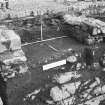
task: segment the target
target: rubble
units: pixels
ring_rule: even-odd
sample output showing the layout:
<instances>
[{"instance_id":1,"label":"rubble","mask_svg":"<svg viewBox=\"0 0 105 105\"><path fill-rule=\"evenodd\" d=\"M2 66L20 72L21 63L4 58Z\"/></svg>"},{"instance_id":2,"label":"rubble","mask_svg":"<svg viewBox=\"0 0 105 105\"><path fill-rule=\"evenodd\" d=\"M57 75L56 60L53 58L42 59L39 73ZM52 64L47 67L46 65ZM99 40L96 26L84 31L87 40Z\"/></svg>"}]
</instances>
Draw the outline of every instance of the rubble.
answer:
<instances>
[{"instance_id":1,"label":"rubble","mask_svg":"<svg viewBox=\"0 0 105 105\"><path fill-rule=\"evenodd\" d=\"M71 16L73 15L65 14L67 15L63 15L65 16L63 17L65 21L66 22L70 24L76 25L80 25L82 21L83 21L81 17ZM83 17L83 19L84 19L84 18Z\"/></svg>"},{"instance_id":2,"label":"rubble","mask_svg":"<svg viewBox=\"0 0 105 105\"><path fill-rule=\"evenodd\" d=\"M35 90L31 93L27 94L23 100L25 101L29 98L31 98L31 100L34 100L35 99L37 94L39 93L41 89L37 89L39 90Z\"/></svg>"},{"instance_id":3,"label":"rubble","mask_svg":"<svg viewBox=\"0 0 105 105\"><path fill-rule=\"evenodd\" d=\"M26 59L24 52L21 50L16 50L12 52L7 52L0 54L0 61L4 63L5 65L16 64L20 62L26 62L27 61L27 57Z\"/></svg>"},{"instance_id":4,"label":"rubble","mask_svg":"<svg viewBox=\"0 0 105 105\"><path fill-rule=\"evenodd\" d=\"M80 75L75 72L69 72L61 74L59 76L53 77L57 80L55 81L59 83L62 85L60 88L57 86L53 87L50 92L50 96L52 97L54 101L59 101L65 99L69 97L71 97L71 95L73 95L80 84L82 82L78 81L80 82L68 83L65 82L67 82L71 80L71 78L75 77L73 78L78 78L82 75ZM66 83L66 84L64 84L62 83Z\"/></svg>"},{"instance_id":5,"label":"rubble","mask_svg":"<svg viewBox=\"0 0 105 105\"><path fill-rule=\"evenodd\" d=\"M57 104L58 105L72 105L74 100L75 100L75 97L69 97L71 98L67 98L67 99L62 101Z\"/></svg>"},{"instance_id":6,"label":"rubble","mask_svg":"<svg viewBox=\"0 0 105 105\"><path fill-rule=\"evenodd\" d=\"M78 77L79 78L83 76L82 74L80 75L76 72L78 71L72 71L70 72L59 74L59 76L53 77L57 80L55 81L61 85L59 86L60 85L51 88L50 93L51 98L52 96L53 101L59 103L56 105L73 105L75 103L77 105L99 105L100 102L105 99L105 94L104 96L105 90L105 85L103 85L99 77L96 77L92 80L88 78L89 79L84 82L81 82L81 78L79 81ZM71 78L76 78L73 80L71 80ZM76 73L77 75L77 76L75 75ZM77 81L76 79L77 77Z\"/></svg>"},{"instance_id":7,"label":"rubble","mask_svg":"<svg viewBox=\"0 0 105 105\"><path fill-rule=\"evenodd\" d=\"M105 95L100 95L102 96L99 96L90 100L85 103L85 105L99 105L101 101L105 99ZM77 104L80 105L84 105L82 104Z\"/></svg>"},{"instance_id":8,"label":"rubble","mask_svg":"<svg viewBox=\"0 0 105 105\"><path fill-rule=\"evenodd\" d=\"M82 63L80 62L75 65L75 71L73 71L70 69L69 68L69 72L61 73L58 74L53 77L56 83L53 85L57 84L56 86L52 87L51 86L50 95L54 102L56 102L61 105L71 105L75 103L75 101L79 99L79 101L83 101L87 98L88 99L91 101L87 101L83 103L91 105L98 103L100 102L97 100L96 100L93 102L94 101L89 99L93 98L94 95L98 95L104 93L105 87L105 86L99 87L101 86L99 77L95 79L97 80L95 81L90 84L91 80L87 81L83 78L81 78L82 76L83 75L78 73L82 66ZM6 48L2 50L0 54L0 62L4 63L3 64L1 68L3 77L5 77L8 79L10 79L15 77L18 75L23 74L28 71L27 60L27 59L24 53L21 48L21 42L19 37L15 37L15 34L13 34L15 32L11 31L5 30L2 35L3 36L1 46L3 42L3 47L5 47ZM94 27L95 23L91 23L92 19L89 20L89 22L87 22L86 18L78 17L72 16L74 17L70 17L71 24L73 24L80 25L83 20L85 24L93 25ZM26 97L22 100L26 101L29 97L33 102L36 97L36 94L40 92L40 90L36 90L32 92L26 95ZM96 28L95 27L93 33L88 39L89 39L89 43L92 43L93 41L91 37L92 35L94 36L102 32ZM66 60L70 63L74 63L73 64L77 62L77 60L76 56L71 56ZM45 58L46 59L42 60L46 62L44 63L49 63L47 62L51 61L58 57L56 56L47 57L50 59L48 60ZM14 35L14 36L8 40L6 40L5 36L9 36L7 35L11 33ZM8 47L4 45L4 41L7 44L5 45L9 45ZM48 75L48 78L50 78L50 75ZM85 83L82 84L83 81L85 81ZM34 86L31 88L34 88L35 84ZM50 101L48 100L48 102L52 102ZM99 25L96 26L99 27ZM85 105L84 104L80 104L83 105ZM32 85L34 84L33 82ZM75 21L76 19L76 23ZM77 103L76 105L78 105ZM17 47L14 47L15 46ZM85 72L85 69L84 70ZM80 80L81 79L83 80ZM31 92L31 89L30 90Z\"/></svg>"},{"instance_id":9,"label":"rubble","mask_svg":"<svg viewBox=\"0 0 105 105\"><path fill-rule=\"evenodd\" d=\"M64 20L65 20L65 24L69 24L70 26L68 27L70 31L71 32L73 33L71 37L73 37L81 42L85 43L86 44L91 45L97 43L103 42L103 40L105 32L105 22L102 21L97 19L83 16L79 16L67 14L63 16Z\"/></svg>"},{"instance_id":10,"label":"rubble","mask_svg":"<svg viewBox=\"0 0 105 105\"><path fill-rule=\"evenodd\" d=\"M62 74L56 75L52 78L57 82L57 83L62 84L69 81L73 78L77 79L77 78L81 77L80 73L79 75L78 72L74 71L75 72L67 72Z\"/></svg>"}]
</instances>

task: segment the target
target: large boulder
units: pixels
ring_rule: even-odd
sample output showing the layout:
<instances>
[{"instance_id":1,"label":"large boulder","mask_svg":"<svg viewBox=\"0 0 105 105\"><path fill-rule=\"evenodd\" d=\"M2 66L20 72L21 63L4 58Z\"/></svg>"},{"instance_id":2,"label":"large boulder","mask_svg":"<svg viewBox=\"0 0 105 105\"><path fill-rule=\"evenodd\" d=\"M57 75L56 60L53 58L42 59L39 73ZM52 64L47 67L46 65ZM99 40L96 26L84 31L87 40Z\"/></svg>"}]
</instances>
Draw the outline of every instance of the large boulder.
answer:
<instances>
[{"instance_id":1,"label":"large boulder","mask_svg":"<svg viewBox=\"0 0 105 105\"><path fill-rule=\"evenodd\" d=\"M65 99L69 97L71 97L71 95L75 94L76 88L78 88L78 86L82 83L80 82L76 82L74 83L70 83L62 85L60 89L58 86L53 87L50 92L50 95L55 102L58 101L64 100Z\"/></svg>"},{"instance_id":2,"label":"large boulder","mask_svg":"<svg viewBox=\"0 0 105 105\"><path fill-rule=\"evenodd\" d=\"M55 75L53 79L58 83L61 84L68 82L73 78L77 79L81 77L82 76L75 71L72 72L67 72L62 74L56 75Z\"/></svg>"},{"instance_id":3,"label":"large boulder","mask_svg":"<svg viewBox=\"0 0 105 105\"><path fill-rule=\"evenodd\" d=\"M19 36L20 35L18 35L12 30L4 29L0 29L0 53L2 53L9 50L15 51L13 50L21 49L21 40Z\"/></svg>"}]
</instances>

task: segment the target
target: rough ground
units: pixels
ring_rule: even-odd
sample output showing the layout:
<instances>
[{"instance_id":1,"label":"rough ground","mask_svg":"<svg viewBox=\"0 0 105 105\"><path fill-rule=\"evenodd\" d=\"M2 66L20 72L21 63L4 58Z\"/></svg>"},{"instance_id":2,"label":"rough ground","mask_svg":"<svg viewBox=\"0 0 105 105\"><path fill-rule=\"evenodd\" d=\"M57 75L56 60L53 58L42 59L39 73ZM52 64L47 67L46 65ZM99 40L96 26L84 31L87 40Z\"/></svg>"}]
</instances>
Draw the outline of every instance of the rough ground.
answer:
<instances>
[{"instance_id":1,"label":"rough ground","mask_svg":"<svg viewBox=\"0 0 105 105\"><path fill-rule=\"evenodd\" d=\"M62 39L51 40L53 41L48 41L43 43L39 43L31 45L32 44L25 46L22 47L24 51L25 52L28 59L28 63L30 67L29 69L31 72L31 77L30 74L26 74L23 78L22 76L14 78L14 79L9 80L7 85L8 91L9 94L8 94L10 105L35 105L36 103L31 104L31 103L22 104L23 99L26 95L34 90L44 86L46 84L50 84L51 82L51 78L53 74L57 73L56 69L54 69L50 71L43 72L42 69L43 68L36 68L35 62L36 64L41 58L45 57L49 57L56 54L56 53L60 53L71 48L75 49L73 50L79 50L86 46L70 38L60 38ZM29 15L30 11L34 10L35 12L36 8L40 7L42 7L38 9L43 9L50 8L51 10L53 9L58 11L62 9L63 9L67 8L65 7L61 4L57 4L53 2L49 1L46 5L46 1L42 2L41 1L43 0L36 0L38 1L33 0L25 1L26 0L21 0L21 2L17 0L12 2L11 2L10 6L10 10L1 11L3 15L3 17L1 15L1 19L2 18L8 14L9 13L11 13L13 17L17 15L20 17L22 16ZM105 44L102 44L103 48L102 48L104 51L105 47L104 49ZM57 48L57 52L53 49L52 49L53 46L56 50ZM29 83L30 79L32 81ZM44 6L39 6L42 5ZM100 55L102 54L98 54ZM41 105L40 103L39 105Z\"/></svg>"},{"instance_id":2,"label":"rough ground","mask_svg":"<svg viewBox=\"0 0 105 105\"><path fill-rule=\"evenodd\" d=\"M44 57L46 58L56 54L58 53L59 54L65 50L72 48L75 50L79 50L87 46L80 43L71 38L67 37L68 38L62 38L50 41L48 41L41 43L36 43L32 45L30 44L22 47L24 52L25 52L28 59L28 63L30 67L29 69L31 72L31 77L30 74L27 74L27 75L23 77L21 76L18 78L13 79L8 81L8 89L10 105L21 105L24 97L29 93L30 93L36 89L40 88L41 87L45 86L45 84L50 84L51 82L51 77L58 72L56 69L54 69L47 71L43 72L41 67L36 68L36 65L34 65ZM100 49L104 50L105 48L105 44L101 44L102 46L102 48ZM28 103L24 105L33 105L36 103L30 104L32 103ZM101 52L103 51L99 51L97 55L101 55ZM56 49L58 50L56 51L55 51L52 47ZM60 33L57 33L58 36L60 36ZM48 36L52 33L50 33L46 35L48 35ZM28 81L31 79L31 82ZM17 101L14 101L15 100Z\"/></svg>"},{"instance_id":3,"label":"rough ground","mask_svg":"<svg viewBox=\"0 0 105 105\"><path fill-rule=\"evenodd\" d=\"M56 53L60 53L59 54L65 50L72 48L75 50L79 50L83 48L85 46L70 38L60 38L62 39L51 40L53 41L48 41L43 43L39 43L31 45L24 46L22 47L24 52L25 52L28 59L28 64L30 68L29 69L31 72L31 76L30 74L26 74L23 78L23 76L17 77L8 81L8 83L7 88L8 86L9 100L10 104L8 105L34 105L35 103L34 101L33 104L31 102L22 104L24 97L28 94L32 92L36 89L40 89L38 88L43 87L47 84L50 85L52 81L51 79L53 76L55 74L60 72L57 68L50 70L46 71L42 71L42 68L40 67L36 67L36 65L35 65L40 59L44 57L46 58L56 54ZM58 52L55 51L47 45L50 45L59 50L58 51ZM104 49L105 44L103 44L101 49L104 50L105 48ZM101 55L102 51L98 51L98 54ZM42 96L43 98L45 97L43 96ZM41 103L39 104L41 105Z\"/></svg>"}]
</instances>

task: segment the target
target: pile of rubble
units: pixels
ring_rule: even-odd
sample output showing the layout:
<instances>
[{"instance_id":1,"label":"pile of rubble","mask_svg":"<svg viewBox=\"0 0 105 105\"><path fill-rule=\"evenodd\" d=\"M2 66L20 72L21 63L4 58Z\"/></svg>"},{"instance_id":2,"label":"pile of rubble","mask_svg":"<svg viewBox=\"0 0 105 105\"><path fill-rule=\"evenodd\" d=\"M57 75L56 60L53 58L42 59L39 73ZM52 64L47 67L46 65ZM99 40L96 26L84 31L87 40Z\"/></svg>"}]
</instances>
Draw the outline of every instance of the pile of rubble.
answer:
<instances>
[{"instance_id":1,"label":"pile of rubble","mask_svg":"<svg viewBox=\"0 0 105 105\"><path fill-rule=\"evenodd\" d=\"M36 101L40 103L36 103L37 105L43 103L45 105L77 105L100 105L100 104L104 99L105 101L105 85L102 81L100 77L96 76L91 78L84 79L84 73L80 73L80 72L76 70L74 71L70 71L63 73L56 74L53 78L53 83L56 83L53 85L48 87L47 84L45 89L42 89L36 90L29 94L24 98L24 101L29 102L35 103ZM46 93L47 95L47 96L45 95ZM85 72L84 70L83 72ZM88 73L87 75L89 75Z\"/></svg>"},{"instance_id":2,"label":"pile of rubble","mask_svg":"<svg viewBox=\"0 0 105 105\"><path fill-rule=\"evenodd\" d=\"M56 77L56 82L60 84L60 88L59 86L55 86L51 89L50 94L51 98L52 96L53 101L57 103L59 105L59 104L62 105L85 105L83 104L88 105L99 105L99 103L103 100L105 100L105 85L101 85L101 82L99 78L97 77L93 79L95 80L90 80L90 79L86 81L83 82L83 81L84 80L80 81L80 78L83 76L78 73L79 72L73 71L74 72L69 72ZM63 83L62 81L63 79Z\"/></svg>"},{"instance_id":3,"label":"pile of rubble","mask_svg":"<svg viewBox=\"0 0 105 105\"><path fill-rule=\"evenodd\" d=\"M104 75L105 72L103 68L105 66L101 67L100 63L94 64L94 61L93 63L90 68L90 69L86 66L88 65L84 63L86 62L78 62L78 58L79 54L76 58L75 54L74 56L69 56L71 57L67 58L67 62L69 63L69 69L65 73L61 73L57 74L53 77L53 82L58 85L51 86L53 87L50 90L50 97L51 97L53 101L52 102L57 104L58 105L100 105L101 101L105 100L105 82L103 78L104 78ZM101 60L104 61L104 60L105 59ZM101 75L102 73L103 75Z\"/></svg>"},{"instance_id":4,"label":"pile of rubble","mask_svg":"<svg viewBox=\"0 0 105 105\"><path fill-rule=\"evenodd\" d=\"M78 16L64 15L64 18L65 22L71 26L69 30L73 30L72 35L72 37L76 38L76 39L89 45L96 43L104 42L103 41L103 40L105 36L105 22L98 20L99 19L89 18L84 16L80 16L76 17Z\"/></svg>"},{"instance_id":5,"label":"pile of rubble","mask_svg":"<svg viewBox=\"0 0 105 105\"><path fill-rule=\"evenodd\" d=\"M20 35L18 35L12 30L10 30L5 27L4 27L0 29L0 71L3 77L7 78L6 79L15 77L16 75L17 74L27 72L28 68L26 63L27 59L23 51L22 52L21 44L21 40L19 36Z\"/></svg>"},{"instance_id":6,"label":"pile of rubble","mask_svg":"<svg viewBox=\"0 0 105 105\"><path fill-rule=\"evenodd\" d=\"M97 62L98 63L93 63L90 69L86 66L85 62L81 62L79 57L80 57L81 54L75 52L75 53L67 58L67 63L66 67L63 68L66 69L62 72L58 72L51 77L51 83L49 84L44 84L46 85L37 90L35 90L24 97L24 102L30 102L35 103L38 105L42 103L43 103L43 105L49 104L47 105L98 105L105 100L105 81L101 78L105 78L104 77L105 70L103 69L105 66L101 66L104 64L105 59L102 56L101 61L101 63ZM70 67L67 67L68 66Z\"/></svg>"},{"instance_id":7,"label":"pile of rubble","mask_svg":"<svg viewBox=\"0 0 105 105\"><path fill-rule=\"evenodd\" d=\"M75 11L79 11L85 14L86 15L92 15L98 13L102 10L103 10L103 9L105 6L105 2L100 1L102 2L98 1L93 3L91 0L90 2L88 1L89 2L83 1L80 1L78 2L73 3L73 2L68 3L69 8L71 8Z\"/></svg>"}]
</instances>

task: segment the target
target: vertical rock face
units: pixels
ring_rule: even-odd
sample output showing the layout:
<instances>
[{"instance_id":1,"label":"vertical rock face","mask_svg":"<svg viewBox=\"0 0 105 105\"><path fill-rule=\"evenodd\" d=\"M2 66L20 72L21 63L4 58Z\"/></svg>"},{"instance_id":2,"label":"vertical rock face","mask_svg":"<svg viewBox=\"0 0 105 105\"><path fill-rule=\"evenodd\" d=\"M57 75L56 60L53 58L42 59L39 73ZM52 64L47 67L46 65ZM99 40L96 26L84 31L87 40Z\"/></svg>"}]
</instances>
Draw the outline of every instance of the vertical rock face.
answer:
<instances>
[{"instance_id":1,"label":"vertical rock face","mask_svg":"<svg viewBox=\"0 0 105 105\"><path fill-rule=\"evenodd\" d=\"M2 100L4 105L8 105L12 103L12 101L11 101L13 97L17 97L15 95L16 89L24 85L24 83L26 83L30 80L29 78L29 74L28 67L26 61L27 63L27 59L24 53L21 48L21 40L19 36L12 30L8 30L8 29L3 28L1 29L0 30L0 73L1 71L0 76L0 94L1 100ZM5 98L5 99L3 98L4 96Z\"/></svg>"},{"instance_id":2,"label":"vertical rock face","mask_svg":"<svg viewBox=\"0 0 105 105\"><path fill-rule=\"evenodd\" d=\"M0 59L1 65L0 65L2 69L1 72L2 70L2 72L6 70L9 71L10 69L10 72L12 68L13 69L18 65L20 69L20 65L22 65L26 63L27 59L25 56L25 55L21 48L21 40L19 36L20 35L18 35L12 30L10 30L5 28L3 29L4 28L0 29Z\"/></svg>"}]
</instances>

